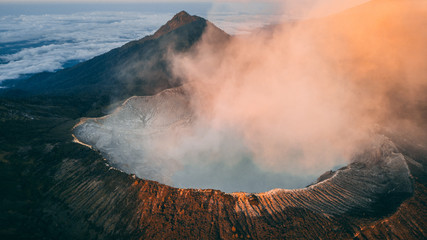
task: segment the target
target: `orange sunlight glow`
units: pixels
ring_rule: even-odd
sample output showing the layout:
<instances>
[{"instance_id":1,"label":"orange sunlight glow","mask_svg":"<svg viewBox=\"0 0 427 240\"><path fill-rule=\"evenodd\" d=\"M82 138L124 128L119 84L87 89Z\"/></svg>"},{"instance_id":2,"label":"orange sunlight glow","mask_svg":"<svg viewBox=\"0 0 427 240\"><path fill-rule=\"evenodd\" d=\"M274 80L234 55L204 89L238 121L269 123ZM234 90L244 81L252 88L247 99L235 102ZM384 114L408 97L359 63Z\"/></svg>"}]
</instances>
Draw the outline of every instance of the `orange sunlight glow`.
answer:
<instances>
[{"instance_id":1,"label":"orange sunlight glow","mask_svg":"<svg viewBox=\"0 0 427 240\"><path fill-rule=\"evenodd\" d=\"M412 130L421 127L415 122L407 124L405 114L417 114L417 104L425 99L427 80L427 17L427 3L423 1L397 1L376 0L325 18L307 20L297 23L284 23L271 29L263 30L249 36L238 36L231 39L225 47L218 48L212 37L215 32L214 27L210 26L194 50L185 54L172 54L171 58L176 76L187 80L185 87L191 95L192 105L198 117L198 121L217 129L226 128L236 129L243 137L245 142L255 157L254 161L261 167L272 171L287 170L300 172L331 168L347 159L368 140L378 124L389 127L408 125Z\"/></svg>"}]
</instances>

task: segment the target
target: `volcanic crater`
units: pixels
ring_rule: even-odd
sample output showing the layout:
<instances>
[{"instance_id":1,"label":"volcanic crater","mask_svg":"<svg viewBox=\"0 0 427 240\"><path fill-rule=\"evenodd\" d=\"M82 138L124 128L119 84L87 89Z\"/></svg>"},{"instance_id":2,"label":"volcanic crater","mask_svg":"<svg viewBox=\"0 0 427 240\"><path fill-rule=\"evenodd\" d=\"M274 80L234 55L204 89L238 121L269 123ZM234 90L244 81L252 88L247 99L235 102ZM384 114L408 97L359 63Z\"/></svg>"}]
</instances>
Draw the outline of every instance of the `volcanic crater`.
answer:
<instances>
[{"instance_id":1,"label":"volcanic crater","mask_svg":"<svg viewBox=\"0 0 427 240\"><path fill-rule=\"evenodd\" d=\"M403 124L393 128L385 126L370 136L369 141L348 160L346 165L336 170L327 171L313 182L314 176L299 176L302 184L294 189L284 189L287 179L275 175L268 184L259 180L264 174L263 169L251 168L251 156L244 144L240 144L232 129L224 129L224 143L237 142L230 150L229 144L205 145L196 152L211 151L214 145L218 150L211 158L228 161L239 170L250 171L241 175L243 184L225 188L234 178L227 178L235 169L224 173L215 185L193 183L203 178L212 179L193 163L200 155L191 155L192 151L181 151L191 137L196 135L196 142L204 143L206 132L198 132L196 116L186 89L170 69L167 57L169 51L182 52L190 51L202 37L206 28L211 27L215 34L208 36L209 41L220 44L230 40L229 36L204 19L181 12L156 33L68 69L49 74L41 74L20 82L5 91L4 96L18 92L29 99L20 102L14 98L3 100L4 105L25 113L29 111L43 120L18 122L15 118L0 127L5 132L14 135L25 129L28 133L13 137L11 141L22 142L21 147L10 147L9 152L16 152L1 160L18 159L15 167L27 166L20 176L25 185L20 182L16 186L28 191L22 193L30 200L18 202L16 209L32 205L25 222L41 234L47 234L54 239L338 239L425 239L427 226L426 215L427 190L426 181L427 148L423 138L405 129ZM401 98L389 105L391 116L402 115L415 122L422 129L426 129L426 100L418 95L417 104L410 105ZM404 5L408 1L373 1L346 12L360 20L360 14L391 2ZM107 115L101 111L107 109L110 97L124 101L115 111ZM222 154L235 151L247 153L247 158L233 158L233 154ZM217 174L220 164L204 166ZM53 108L26 103L30 99L39 105L57 103ZM339 15L327 18L327 23L340 21ZM128 74L117 74L118 69L124 69ZM200 170L201 176L187 176ZM1 108L4 117L11 114ZM3 143L10 141L0 136ZM204 165L202 158L198 166ZM10 205L12 201L3 201ZM28 197L33 192L35 197ZM26 225L19 221L19 226Z\"/></svg>"},{"instance_id":2,"label":"volcanic crater","mask_svg":"<svg viewBox=\"0 0 427 240\"><path fill-rule=\"evenodd\" d=\"M126 218L127 233L135 234L149 238L197 235L207 239L229 239L236 238L251 239L280 238L309 239L319 238L340 239L382 237L391 239L395 236L414 238L423 234L424 221L415 213L420 200L415 199L425 198L425 186L413 177L423 175L424 171L422 156L426 149L420 148L414 152L422 153L413 155L406 144L400 142L398 147L391 138L380 133L372 134L369 142L352 157L345 166L333 171L327 171L313 182L313 176L309 176L298 189L284 189L285 178L274 178L275 183L280 182L284 185L277 185L261 182L262 188L245 188L238 184L227 189L227 183L237 180L220 175L224 181L214 185L206 172L201 172L211 185L199 184L191 176L187 182L188 173L201 171L196 167L191 168L192 161L182 162L173 156L189 157L179 147L185 141L180 136L190 133L196 120L187 91L182 87L171 87L150 96L131 96L111 114L97 118L82 118L73 130L76 140L99 151L107 158L108 164L127 173L124 182L133 182L129 186L125 184L110 193L94 182L82 185L81 190L88 193L79 197L95 209L108 209L106 203L100 203L88 196L111 194L108 204L117 204L130 195L134 196L131 202L126 203L126 209L138 212ZM256 185L259 169L242 179L246 185ZM112 214L98 213L92 216L124 218L122 212ZM104 234L115 234L114 229L121 229L115 224ZM79 168L72 163L64 163L65 169ZM402 228L409 228L412 233L400 232ZM215 166L203 166L215 173ZM184 225L194 230L186 232ZM200 20L186 17L190 22ZM228 156L214 156L220 159ZM63 198L71 197L69 192ZM415 222L423 222L418 226Z\"/></svg>"}]
</instances>

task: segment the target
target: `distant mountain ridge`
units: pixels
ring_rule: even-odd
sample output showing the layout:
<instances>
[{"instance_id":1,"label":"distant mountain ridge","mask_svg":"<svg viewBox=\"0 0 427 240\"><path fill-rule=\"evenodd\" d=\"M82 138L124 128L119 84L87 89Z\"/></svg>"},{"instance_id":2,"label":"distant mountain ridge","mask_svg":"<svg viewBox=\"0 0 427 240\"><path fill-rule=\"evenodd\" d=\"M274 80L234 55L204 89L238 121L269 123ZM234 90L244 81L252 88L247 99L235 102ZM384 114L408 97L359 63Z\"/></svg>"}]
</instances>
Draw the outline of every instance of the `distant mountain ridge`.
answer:
<instances>
[{"instance_id":1,"label":"distant mountain ridge","mask_svg":"<svg viewBox=\"0 0 427 240\"><path fill-rule=\"evenodd\" d=\"M120 47L69 68L64 69L54 73L43 73L37 74L27 79L10 83L10 91L18 91L25 96L32 95L72 96L85 97L91 97L95 96L107 98L123 99L135 95L151 95L171 87L180 86L180 81L172 76L169 66L168 57L168 51L184 52L193 46L203 34L208 24L214 25L201 17L189 15L186 11L181 11L152 35L128 43ZM225 41L230 36L215 26L217 41Z\"/></svg>"}]
</instances>

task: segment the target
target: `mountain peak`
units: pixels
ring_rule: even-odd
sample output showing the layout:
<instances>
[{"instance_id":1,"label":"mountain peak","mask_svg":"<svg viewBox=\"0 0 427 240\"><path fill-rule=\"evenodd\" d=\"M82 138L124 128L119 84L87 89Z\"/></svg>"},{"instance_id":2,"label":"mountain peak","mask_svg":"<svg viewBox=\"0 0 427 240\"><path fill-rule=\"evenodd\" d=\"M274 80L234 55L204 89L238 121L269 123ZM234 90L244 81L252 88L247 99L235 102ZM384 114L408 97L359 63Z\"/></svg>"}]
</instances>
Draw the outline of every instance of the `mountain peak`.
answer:
<instances>
[{"instance_id":1,"label":"mountain peak","mask_svg":"<svg viewBox=\"0 0 427 240\"><path fill-rule=\"evenodd\" d=\"M170 20L157 31L155 33L153 36L155 38L160 37L160 36L172 31L182 26L200 19L203 19L197 16L192 16L185 11L182 11L178 13Z\"/></svg>"},{"instance_id":2,"label":"mountain peak","mask_svg":"<svg viewBox=\"0 0 427 240\"><path fill-rule=\"evenodd\" d=\"M185 18L183 17L187 18L192 16L186 12L187 11L183 11L185 10L181 11L174 16L173 19L178 18Z\"/></svg>"}]
</instances>

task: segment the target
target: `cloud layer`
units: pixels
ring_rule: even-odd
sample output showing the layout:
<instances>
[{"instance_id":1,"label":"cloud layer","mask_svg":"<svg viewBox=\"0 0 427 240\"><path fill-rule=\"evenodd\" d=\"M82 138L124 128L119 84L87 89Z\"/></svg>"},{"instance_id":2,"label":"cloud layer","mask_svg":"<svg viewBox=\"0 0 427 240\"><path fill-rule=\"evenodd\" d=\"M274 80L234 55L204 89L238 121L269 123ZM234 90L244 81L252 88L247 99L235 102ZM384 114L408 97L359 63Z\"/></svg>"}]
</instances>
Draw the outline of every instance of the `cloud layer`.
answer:
<instances>
[{"instance_id":1,"label":"cloud layer","mask_svg":"<svg viewBox=\"0 0 427 240\"><path fill-rule=\"evenodd\" d=\"M129 41L141 38L146 35L153 33L161 24L169 19L172 14L160 14L142 15L137 13L111 12L93 12L91 13L79 13L67 15L54 15L6 16L1 19L0 28L2 35L0 39L1 51L0 59L3 64L0 65L0 80L17 78L22 74L35 73L45 71L54 71L62 68L64 64L71 60L83 61L108 51L113 48L118 47Z\"/></svg>"},{"instance_id":2,"label":"cloud layer","mask_svg":"<svg viewBox=\"0 0 427 240\"><path fill-rule=\"evenodd\" d=\"M76 62L87 60L133 40L139 39L156 31L160 26L168 21L181 7L178 5L167 8L161 2L158 6L154 4L148 5L135 5L135 8L146 8L147 10L140 12L130 10L126 8L122 11L89 11L63 14L47 14L5 15L0 18L0 81L7 79L14 79L26 74L31 74L46 71L55 71ZM235 11L236 6L221 5L222 12L213 11L205 16L210 8L210 4L200 4L193 7L196 12L191 14L200 14L204 17L209 17L221 27L231 34L246 32L250 29L261 27L278 19L277 15L270 16L272 8L239 11ZM62 11L69 5L57 5L58 12ZM252 22L250 27L245 27L248 20ZM70 5L70 8L75 8L81 10L77 5ZM160 9L166 8L166 10L154 11L156 7ZM96 9L97 4L87 6ZM54 12L55 8L48 12Z\"/></svg>"}]
</instances>

